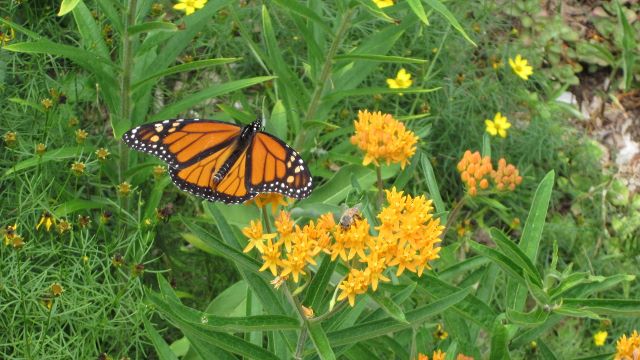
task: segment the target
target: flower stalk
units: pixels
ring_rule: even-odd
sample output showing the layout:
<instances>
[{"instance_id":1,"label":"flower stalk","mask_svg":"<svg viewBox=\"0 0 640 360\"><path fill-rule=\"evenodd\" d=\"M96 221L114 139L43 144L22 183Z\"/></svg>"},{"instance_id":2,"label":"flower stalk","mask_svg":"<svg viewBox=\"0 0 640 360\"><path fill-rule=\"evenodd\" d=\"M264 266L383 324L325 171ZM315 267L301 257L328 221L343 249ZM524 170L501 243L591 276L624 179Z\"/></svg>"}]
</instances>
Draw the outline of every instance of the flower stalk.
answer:
<instances>
[{"instance_id":1,"label":"flower stalk","mask_svg":"<svg viewBox=\"0 0 640 360\"><path fill-rule=\"evenodd\" d=\"M131 113L131 76L133 65L133 54L132 43L129 29L135 24L136 18L137 0L130 0L126 11L124 14L124 28L122 38L122 71L120 91L120 117L119 121L128 121ZM125 172L128 167L127 147L124 143L120 142L119 147L119 153L120 157L118 178L120 183L124 181L123 177Z\"/></svg>"}]
</instances>

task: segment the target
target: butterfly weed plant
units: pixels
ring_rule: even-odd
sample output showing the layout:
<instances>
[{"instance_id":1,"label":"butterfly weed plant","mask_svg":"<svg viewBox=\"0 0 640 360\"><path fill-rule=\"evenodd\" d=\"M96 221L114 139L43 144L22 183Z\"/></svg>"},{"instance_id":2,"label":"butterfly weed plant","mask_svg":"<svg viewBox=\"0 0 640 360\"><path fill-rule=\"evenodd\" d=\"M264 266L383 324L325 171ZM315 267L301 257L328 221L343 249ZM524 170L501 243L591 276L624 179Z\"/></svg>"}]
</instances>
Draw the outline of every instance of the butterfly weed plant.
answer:
<instances>
[{"instance_id":1,"label":"butterfly weed plant","mask_svg":"<svg viewBox=\"0 0 640 360\"><path fill-rule=\"evenodd\" d=\"M511 23L490 5L451 1L276 1L263 3L208 0L165 2L64 0L56 7L15 2L0 16L3 113L1 183L3 227L0 255L0 358L314 359L438 359L573 358L579 356L626 359L639 352L637 287L629 259L613 269L607 256L582 259L559 235L559 220L569 217L563 203L593 197L591 190L572 189L566 184L584 175L605 182L567 149L559 155L562 142L581 145L581 140L550 113L559 109L550 99L553 92L525 49L511 49ZM172 119L208 118L245 125L255 120L259 107L267 114L265 131L290 145L313 176L313 190L307 198L298 200L259 190L243 205L204 201L174 189L166 164L129 150L120 139L127 131L152 122L145 140L157 144L182 127ZM633 248L602 245L620 258L632 259ZM297 186L297 178L284 177L287 189ZM505 46L492 42L491 34L503 36ZM602 222L585 222L597 234ZM570 328L569 340L558 334Z\"/></svg>"}]
</instances>

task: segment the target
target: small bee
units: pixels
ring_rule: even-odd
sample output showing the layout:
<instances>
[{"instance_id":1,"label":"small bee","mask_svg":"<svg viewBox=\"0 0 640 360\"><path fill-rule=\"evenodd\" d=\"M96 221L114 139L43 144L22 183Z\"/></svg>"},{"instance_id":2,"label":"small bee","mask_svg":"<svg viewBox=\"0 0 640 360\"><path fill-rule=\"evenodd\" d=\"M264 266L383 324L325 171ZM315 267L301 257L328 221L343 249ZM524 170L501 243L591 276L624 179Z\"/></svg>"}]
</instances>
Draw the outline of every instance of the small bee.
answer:
<instances>
[{"instance_id":1,"label":"small bee","mask_svg":"<svg viewBox=\"0 0 640 360\"><path fill-rule=\"evenodd\" d=\"M339 223L343 230L348 230L355 222L363 219L358 206L353 206L355 207L350 208L343 212L340 218Z\"/></svg>"}]
</instances>

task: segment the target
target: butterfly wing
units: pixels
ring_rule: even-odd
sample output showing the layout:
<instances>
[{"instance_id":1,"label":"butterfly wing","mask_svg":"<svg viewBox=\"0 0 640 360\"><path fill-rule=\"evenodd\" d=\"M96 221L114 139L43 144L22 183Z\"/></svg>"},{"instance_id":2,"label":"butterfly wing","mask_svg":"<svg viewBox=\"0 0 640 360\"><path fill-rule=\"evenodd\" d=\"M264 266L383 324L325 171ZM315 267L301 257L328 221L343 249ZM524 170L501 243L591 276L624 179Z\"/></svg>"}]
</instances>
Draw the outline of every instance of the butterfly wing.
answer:
<instances>
[{"instance_id":1,"label":"butterfly wing","mask_svg":"<svg viewBox=\"0 0 640 360\"><path fill-rule=\"evenodd\" d=\"M293 198L300 199L308 197L312 189L312 177L306 165L298 153L288 145L279 139L267 133L259 131L255 135L248 149L246 178L248 190L253 193L266 192L276 192Z\"/></svg>"},{"instance_id":2,"label":"butterfly wing","mask_svg":"<svg viewBox=\"0 0 640 360\"><path fill-rule=\"evenodd\" d=\"M192 119L174 119L142 125L130 130L124 134L122 140L134 149L156 156L168 163L169 167L178 168L186 167L203 160L236 142L242 128L237 125L220 121Z\"/></svg>"},{"instance_id":3,"label":"butterfly wing","mask_svg":"<svg viewBox=\"0 0 640 360\"><path fill-rule=\"evenodd\" d=\"M246 155L247 149L240 150L230 147L214 153L199 161L191 165L181 169L174 168L170 169L170 174L173 181L180 189L211 201L221 201L225 203L241 203L254 197L256 193L250 191L246 186L245 178L246 174ZM234 151L242 151L238 158L223 178L219 182L215 182L214 175L217 171Z\"/></svg>"}]
</instances>

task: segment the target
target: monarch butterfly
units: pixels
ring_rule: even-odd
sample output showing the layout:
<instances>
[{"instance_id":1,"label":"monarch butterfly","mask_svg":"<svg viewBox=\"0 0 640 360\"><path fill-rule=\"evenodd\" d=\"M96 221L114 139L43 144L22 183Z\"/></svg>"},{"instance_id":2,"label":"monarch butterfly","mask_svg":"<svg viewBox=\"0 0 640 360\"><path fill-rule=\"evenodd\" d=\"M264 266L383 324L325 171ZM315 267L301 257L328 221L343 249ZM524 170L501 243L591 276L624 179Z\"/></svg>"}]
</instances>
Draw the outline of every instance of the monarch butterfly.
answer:
<instances>
[{"instance_id":1,"label":"monarch butterfly","mask_svg":"<svg viewBox=\"0 0 640 360\"><path fill-rule=\"evenodd\" d=\"M262 131L262 121L259 119L243 127L222 121L198 119L173 119L142 125L130 130L123 135L122 140L135 150L154 155L168 163L171 179L181 189L211 201L221 201L225 203L240 203L248 200L263 192L275 192L297 199L306 198L312 190L312 177L303 160L297 152L288 145L274 136Z\"/></svg>"}]
</instances>

